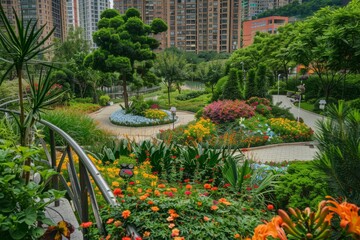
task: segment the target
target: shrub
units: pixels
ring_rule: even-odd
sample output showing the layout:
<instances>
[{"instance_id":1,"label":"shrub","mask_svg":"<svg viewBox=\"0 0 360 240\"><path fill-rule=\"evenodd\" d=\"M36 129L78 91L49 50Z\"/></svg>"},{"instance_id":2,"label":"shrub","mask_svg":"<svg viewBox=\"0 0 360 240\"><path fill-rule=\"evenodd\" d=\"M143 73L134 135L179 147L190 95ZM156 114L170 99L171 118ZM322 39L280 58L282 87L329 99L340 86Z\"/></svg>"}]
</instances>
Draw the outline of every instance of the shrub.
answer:
<instances>
[{"instance_id":1,"label":"shrub","mask_svg":"<svg viewBox=\"0 0 360 240\"><path fill-rule=\"evenodd\" d=\"M217 123L221 123L232 122L242 117L248 118L249 117L254 116L255 112L253 107L250 106L243 101L237 100L234 101L230 100L225 100L223 101L217 101L210 104L204 108L204 111L203 116L206 118L210 118L213 122Z\"/></svg>"},{"instance_id":2,"label":"shrub","mask_svg":"<svg viewBox=\"0 0 360 240\"><path fill-rule=\"evenodd\" d=\"M186 94L182 94L175 97L175 99L183 101L195 98L200 96L207 93L205 92L207 91L194 91Z\"/></svg>"},{"instance_id":3,"label":"shrub","mask_svg":"<svg viewBox=\"0 0 360 240\"><path fill-rule=\"evenodd\" d=\"M110 100L110 97L107 95L102 95L104 96L100 96L99 100L99 104L102 106L106 106Z\"/></svg>"},{"instance_id":4,"label":"shrub","mask_svg":"<svg viewBox=\"0 0 360 240\"><path fill-rule=\"evenodd\" d=\"M321 171L317 170L312 162L294 162L289 165L286 173L279 178L279 182L275 187L275 194L277 203L279 208L297 207L304 208L309 207L315 209L318 203L326 196L327 192L327 187L326 176Z\"/></svg>"},{"instance_id":5,"label":"shrub","mask_svg":"<svg viewBox=\"0 0 360 240\"><path fill-rule=\"evenodd\" d=\"M155 109L149 109L145 110L144 114L146 118L154 119L158 119L163 120L167 117L168 117L167 113L161 110Z\"/></svg>"},{"instance_id":6,"label":"shrub","mask_svg":"<svg viewBox=\"0 0 360 240\"><path fill-rule=\"evenodd\" d=\"M270 106L270 102L269 100L265 98L256 97L252 97L247 100L246 99L246 103L252 106L258 106L256 105L260 104L267 106Z\"/></svg>"},{"instance_id":7,"label":"shrub","mask_svg":"<svg viewBox=\"0 0 360 240\"><path fill-rule=\"evenodd\" d=\"M199 118L201 119L194 124L190 124L187 129L187 130L184 131L184 133L189 139L189 137L193 138L196 142L202 142L206 138L213 135L216 131L215 125L209 120L211 119L207 119Z\"/></svg>"},{"instance_id":8,"label":"shrub","mask_svg":"<svg viewBox=\"0 0 360 240\"><path fill-rule=\"evenodd\" d=\"M93 103L93 99L90 97L86 98L76 98L72 100L71 101L71 102L84 103Z\"/></svg>"},{"instance_id":9,"label":"shrub","mask_svg":"<svg viewBox=\"0 0 360 240\"><path fill-rule=\"evenodd\" d=\"M149 106L144 100L142 96L138 96L133 98L132 97L132 101L128 109L125 110L127 114L131 113L131 114L140 116L144 116L144 111L149 108Z\"/></svg>"},{"instance_id":10,"label":"shrub","mask_svg":"<svg viewBox=\"0 0 360 240\"><path fill-rule=\"evenodd\" d=\"M295 120L295 118L293 114L289 111L289 108L287 109L281 107L277 105L273 105L272 108L271 112L274 118L285 118L291 120Z\"/></svg>"}]
</instances>

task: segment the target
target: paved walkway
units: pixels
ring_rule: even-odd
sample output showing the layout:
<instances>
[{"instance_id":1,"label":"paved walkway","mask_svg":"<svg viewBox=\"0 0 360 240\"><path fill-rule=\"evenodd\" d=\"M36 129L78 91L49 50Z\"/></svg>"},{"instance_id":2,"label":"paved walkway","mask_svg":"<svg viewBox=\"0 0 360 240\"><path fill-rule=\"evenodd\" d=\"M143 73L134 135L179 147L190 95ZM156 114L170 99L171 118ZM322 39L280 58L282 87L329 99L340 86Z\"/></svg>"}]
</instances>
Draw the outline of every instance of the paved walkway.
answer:
<instances>
[{"instance_id":1,"label":"paved walkway","mask_svg":"<svg viewBox=\"0 0 360 240\"><path fill-rule=\"evenodd\" d=\"M290 144L273 145L255 148L253 148L245 153L246 156L256 161L265 162L275 162L301 160L312 160L317 153L316 143L294 143ZM171 124L149 127L124 127L115 125L110 122L109 117L112 113L121 108L117 104L112 106L108 106L90 115L98 124L101 129L108 131L120 138L128 137L137 141L147 140L156 137L156 135L161 130L171 129L174 126ZM305 110L300 109L300 110L290 102L290 99L282 95L273 95L274 103L281 102L281 106L289 108L296 118L299 114L306 124L316 131L316 121L322 120L322 116ZM195 120L194 114L189 112L179 111L178 110L177 115L179 119L175 124L175 127L186 124L191 121Z\"/></svg>"},{"instance_id":2,"label":"paved walkway","mask_svg":"<svg viewBox=\"0 0 360 240\"><path fill-rule=\"evenodd\" d=\"M120 109L120 105L116 104L115 105L109 106L103 108L99 111L91 114L90 115L97 123L100 128L106 131L108 131L115 135L119 138L123 138L128 137L137 141L148 140L154 138L158 134L160 130L165 130L173 128L173 124L169 124L157 126L145 127L131 127L119 126L115 125L110 122L109 117L112 113ZM178 120L174 124L175 127L189 123L191 121L195 120L194 113L182 111L177 111L176 113Z\"/></svg>"}]
</instances>

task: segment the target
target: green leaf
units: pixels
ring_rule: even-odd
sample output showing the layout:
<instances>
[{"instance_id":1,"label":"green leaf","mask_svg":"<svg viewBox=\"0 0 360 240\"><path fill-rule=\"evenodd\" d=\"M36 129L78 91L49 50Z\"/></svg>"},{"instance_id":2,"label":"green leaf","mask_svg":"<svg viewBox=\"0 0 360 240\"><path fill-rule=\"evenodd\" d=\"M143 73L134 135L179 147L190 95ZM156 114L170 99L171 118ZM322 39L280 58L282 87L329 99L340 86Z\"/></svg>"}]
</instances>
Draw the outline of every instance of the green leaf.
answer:
<instances>
[{"instance_id":1,"label":"green leaf","mask_svg":"<svg viewBox=\"0 0 360 240\"><path fill-rule=\"evenodd\" d=\"M24 220L26 224L31 225L35 223L37 219L37 210L33 208L28 208L25 210L26 216L25 214L25 218Z\"/></svg>"},{"instance_id":2,"label":"green leaf","mask_svg":"<svg viewBox=\"0 0 360 240\"><path fill-rule=\"evenodd\" d=\"M41 228L36 228L32 230L32 234L31 235L37 238L37 239L44 235L45 231L45 229Z\"/></svg>"},{"instance_id":3,"label":"green leaf","mask_svg":"<svg viewBox=\"0 0 360 240\"><path fill-rule=\"evenodd\" d=\"M27 234L28 225L24 223L16 225L14 227L9 230L10 234L13 239L16 240L24 239Z\"/></svg>"},{"instance_id":4,"label":"green leaf","mask_svg":"<svg viewBox=\"0 0 360 240\"><path fill-rule=\"evenodd\" d=\"M5 183L6 181L6 183L10 181L16 177L15 175L6 175L6 176L2 178Z\"/></svg>"}]
</instances>

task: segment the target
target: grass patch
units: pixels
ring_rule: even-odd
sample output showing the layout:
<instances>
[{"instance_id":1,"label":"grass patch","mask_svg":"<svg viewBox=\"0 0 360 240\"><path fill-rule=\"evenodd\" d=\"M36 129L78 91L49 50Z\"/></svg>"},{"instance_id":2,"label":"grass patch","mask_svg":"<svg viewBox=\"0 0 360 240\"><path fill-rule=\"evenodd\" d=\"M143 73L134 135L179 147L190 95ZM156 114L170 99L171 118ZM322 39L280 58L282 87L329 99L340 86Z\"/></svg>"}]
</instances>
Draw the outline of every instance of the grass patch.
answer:
<instances>
[{"instance_id":1,"label":"grass patch","mask_svg":"<svg viewBox=\"0 0 360 240\"><path fill-rule=\"evenodd\" d=\"M107 142L111 140L111 135L97 128L96 124L93 119L86 115L80 112L74 111L65 108L63 109L59 109L48 111L44 114L42 116L43 119L50 122L54 124L67 133L79 144L82 146L91 146L91 150L97 150L97 148L104 145L104 142ZM63 146L64 142L62 138L56 135L55 141L57 146ZM49 134L47 130L44 130L45 137L45 141L49 143Z\"/></svg>"},{"instance_id":2,"label":"grass patch","mask_svg":"<svg viewBox=\"0 0 360 240\"><path fill-rule=\"evenodd\" d=\"M308 111L314 112L314 104L312 104L305 102L301 102L300 105L301 108ZM298 102L296 105L298 106Z\"/></svg>"}]
</instances>

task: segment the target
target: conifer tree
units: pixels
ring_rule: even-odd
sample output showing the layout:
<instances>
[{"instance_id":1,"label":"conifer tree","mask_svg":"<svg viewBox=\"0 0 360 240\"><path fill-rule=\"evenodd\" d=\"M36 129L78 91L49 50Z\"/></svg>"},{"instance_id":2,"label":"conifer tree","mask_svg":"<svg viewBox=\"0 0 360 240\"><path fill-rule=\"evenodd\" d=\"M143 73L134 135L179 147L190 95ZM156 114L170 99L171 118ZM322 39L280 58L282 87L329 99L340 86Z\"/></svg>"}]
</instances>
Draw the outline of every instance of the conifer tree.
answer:
<instances>
[{"instance_id":1,"label":"conifer tree","mask_svg":"<svg viewBox=\"0 0 360 240\"><path fill-rule=\"evenodd\" d=\"M237 76L237 70L233 68L229 70L229 78L227 82L226 82L224 86L223 91L222 99L228 99L233 100L238 99L242 99L242 98L239 86L239 82Z\"/></svg>"},{"instance_id":2,"label":"conifer tree","mask_svg":"<svg viewBox=\"0 0 360 240\"><path fill-rule=\"evenodd\" d=\"M250 71L248 72L246 84L245 93L245 98L248 99L251 97L256 96L256 92L255 77L255 71L254 69L250 69Z\"/></svg>"}]
</instances>

